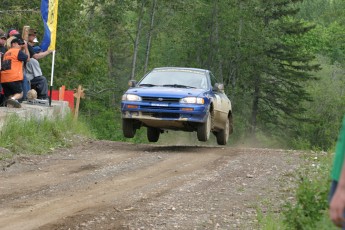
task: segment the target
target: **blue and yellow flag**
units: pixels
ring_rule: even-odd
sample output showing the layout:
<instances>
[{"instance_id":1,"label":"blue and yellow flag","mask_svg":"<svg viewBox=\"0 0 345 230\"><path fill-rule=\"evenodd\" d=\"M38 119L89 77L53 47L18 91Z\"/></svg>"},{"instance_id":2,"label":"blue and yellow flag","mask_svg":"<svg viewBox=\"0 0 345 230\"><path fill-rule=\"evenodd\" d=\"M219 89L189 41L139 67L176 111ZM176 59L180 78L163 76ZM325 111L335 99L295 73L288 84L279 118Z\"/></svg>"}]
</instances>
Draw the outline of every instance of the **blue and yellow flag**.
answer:
<instances>
[{"instance_id":1,"label":"blue and yellow flag","mask_svg":"<svg viewBox=\"0 0 345 230\"><path fill-rule=\"evenodd\" d=\"M41 47L42 51L49 50L55 50L56 36L57 28L58 8L58 0L42 0L41 3L41 13L44 24L44 35L41 43Z\"/></svg>"}]
</instances>

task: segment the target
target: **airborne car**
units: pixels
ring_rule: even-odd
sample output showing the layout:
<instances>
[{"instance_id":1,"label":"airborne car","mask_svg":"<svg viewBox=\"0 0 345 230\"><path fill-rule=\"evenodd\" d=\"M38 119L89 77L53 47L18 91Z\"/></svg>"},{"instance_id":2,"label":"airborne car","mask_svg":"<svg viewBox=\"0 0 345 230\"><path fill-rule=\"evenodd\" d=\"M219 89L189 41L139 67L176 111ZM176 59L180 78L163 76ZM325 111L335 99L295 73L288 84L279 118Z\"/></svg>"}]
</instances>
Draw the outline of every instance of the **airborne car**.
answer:
<instances>
[{"instance_id":1,"label":"airborne car","mask_svg":"<svg viewBox=\"0 0 345 230\"><path fill-rule=\"evenodd\" d=\"M150 142L157 142L161 134L166 130L177 130L191 132L196 131L198 140L204 142L208 140L211 132L215 135L219 145L226 145L230 134L233 132L232 111L231 103L224 92L224 88L222 84L218 83L212 73L208 70L193 68L163 67L154 69L143 77L137 84L135 81L130 81L130 87L122 97L121 109L122 115L122 125L123 133L126 138L134 138L136 131L142 127L147 127L147 137Z\"/></svg>"}]
</instances>

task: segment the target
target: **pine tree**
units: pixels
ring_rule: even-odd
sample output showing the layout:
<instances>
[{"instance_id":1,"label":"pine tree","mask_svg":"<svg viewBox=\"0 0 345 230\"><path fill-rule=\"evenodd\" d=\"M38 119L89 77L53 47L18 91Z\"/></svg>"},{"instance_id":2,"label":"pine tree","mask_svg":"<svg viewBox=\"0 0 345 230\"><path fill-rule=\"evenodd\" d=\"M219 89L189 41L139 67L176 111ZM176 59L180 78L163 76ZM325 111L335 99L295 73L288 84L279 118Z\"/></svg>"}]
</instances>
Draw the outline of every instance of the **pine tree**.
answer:
<instances>
[{"instance_id":1,"label":"pine tree","mask_svg":"<svg viewBox=\"0 0 345 230\"><path fill-rule=\"evenodd\" d=\"M286 128L284 119L300 119L304 109L301 103L306 100L311 100L304 87L304 83L314 79L310 73L319 69L319 65L311 63L314 57L302 48L301 44L294 42L314 27L307 25L293 17L298 11L294 3L299 1L282 0L268 1L260 0L256 9L256 16L259 22L257 28L259 30L263 30L260 37L261 43L257 43L258 47L254 63L255 69L249 83L252 90L252 110L250 123L251 125L251 133L255 133L258 126L267 129L272 125L275 127Z\"/></svg>"}]
</instances>

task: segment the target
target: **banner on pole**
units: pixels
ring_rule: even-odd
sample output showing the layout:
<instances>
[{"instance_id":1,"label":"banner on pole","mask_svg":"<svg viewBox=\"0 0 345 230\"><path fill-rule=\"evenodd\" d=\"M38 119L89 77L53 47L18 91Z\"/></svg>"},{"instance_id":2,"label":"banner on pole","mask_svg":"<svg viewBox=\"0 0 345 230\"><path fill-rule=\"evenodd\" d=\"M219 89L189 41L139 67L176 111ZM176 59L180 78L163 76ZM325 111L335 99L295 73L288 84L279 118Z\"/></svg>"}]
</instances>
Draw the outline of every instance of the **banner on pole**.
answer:
<instances>
[{"instance_id":1,"label":"banner on pole","mask_svg":"<svg viewBox=\"0 0 345 230\"><path fill-rule=\"evenodd\" d=\"M55 50L56 36L57 28L58 8L58 0L42 0L41 3L41 14L44 25L44 35L41 44L41 48L43 51L50 50Z\"/></svg>"}]
</instances>

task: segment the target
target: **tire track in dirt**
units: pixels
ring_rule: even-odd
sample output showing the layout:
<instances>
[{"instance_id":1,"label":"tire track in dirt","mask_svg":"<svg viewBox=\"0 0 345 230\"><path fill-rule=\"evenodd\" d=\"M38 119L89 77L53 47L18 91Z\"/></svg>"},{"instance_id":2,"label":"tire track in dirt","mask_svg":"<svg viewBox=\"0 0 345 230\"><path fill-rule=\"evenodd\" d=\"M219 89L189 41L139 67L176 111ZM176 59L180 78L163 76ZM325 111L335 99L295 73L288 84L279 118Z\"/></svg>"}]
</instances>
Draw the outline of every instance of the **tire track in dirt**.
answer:
<instances>
[{"instance_id":1,"label":"tire track in dirt","mask_svg":"<svg viewBox=\"0 0 345 230\"><path fill-rule=\"evenodd\" d=\"M218 148L191 146L172 146L168 147L162 146L136 145L114 142L96 142L80 147L71 149L61 153L57 152L50 156L32 157L34 164L29 164L18 163L15 170L1 173L0 216L1 229L38 229L41 225L42 229L50 229L54 226L64 226L68 219L72 224L97 214L99 211L117 208L122 209L130 208L132 204L144 198L137 196L138 200L132 195L139 192L146 194L147 199L162 195L194 179L198 178L197 171L217 167L217 163L212 164L225 155L235 155L234 151L227 151L223 148ZM21 165L25 165L24 170L20 171ZM124 223L117 220L120 224Z\"/></svg>"}]
</instances>

